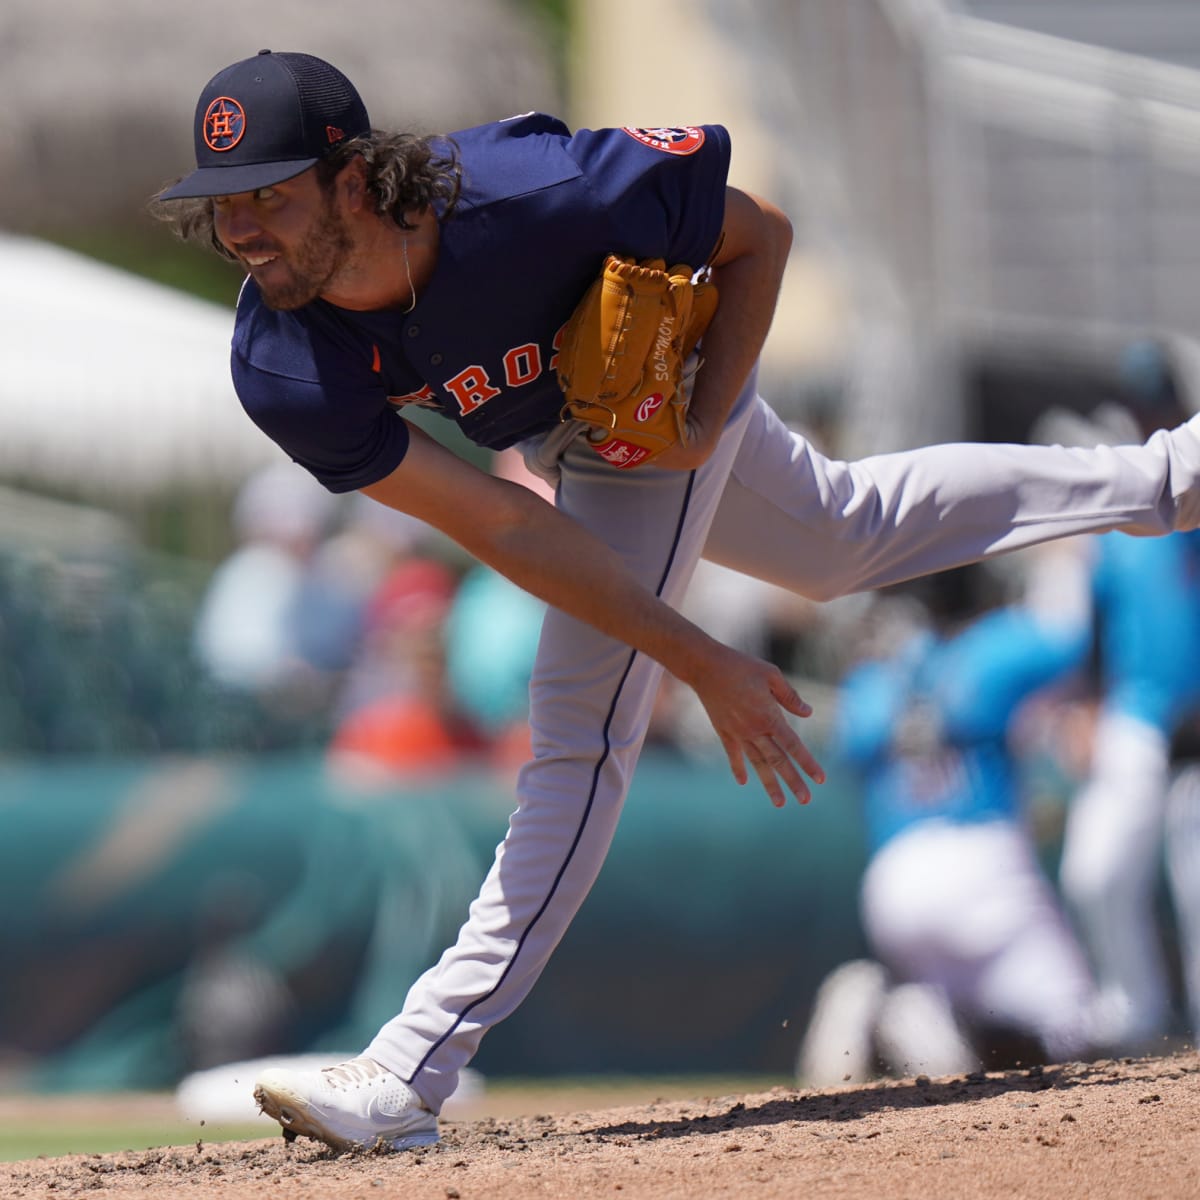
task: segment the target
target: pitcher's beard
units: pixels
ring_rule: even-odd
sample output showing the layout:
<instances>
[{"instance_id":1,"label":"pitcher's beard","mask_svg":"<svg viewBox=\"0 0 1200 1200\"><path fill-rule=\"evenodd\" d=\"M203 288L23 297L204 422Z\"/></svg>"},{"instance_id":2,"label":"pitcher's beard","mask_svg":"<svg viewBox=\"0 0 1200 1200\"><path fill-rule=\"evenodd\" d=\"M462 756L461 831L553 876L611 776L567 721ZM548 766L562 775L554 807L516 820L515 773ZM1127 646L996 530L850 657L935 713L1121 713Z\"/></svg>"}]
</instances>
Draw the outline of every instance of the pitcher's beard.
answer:
<instances>
[{"instance_id":1,"label":"pitcher's beard","mask_svg":"<svg viewBox=\"0 0 1200 1200\"><path fill-rule=\"evenodd\" d=\"M326 204L303 239L292 263L278 257L260 273L251 271L265 305L276 310L293 310L304 306L317 299L348 259L352 248L352 241L344 223L330 205ZM272 275L284 276L273 280Z\"/></svg>"}]
</instances>

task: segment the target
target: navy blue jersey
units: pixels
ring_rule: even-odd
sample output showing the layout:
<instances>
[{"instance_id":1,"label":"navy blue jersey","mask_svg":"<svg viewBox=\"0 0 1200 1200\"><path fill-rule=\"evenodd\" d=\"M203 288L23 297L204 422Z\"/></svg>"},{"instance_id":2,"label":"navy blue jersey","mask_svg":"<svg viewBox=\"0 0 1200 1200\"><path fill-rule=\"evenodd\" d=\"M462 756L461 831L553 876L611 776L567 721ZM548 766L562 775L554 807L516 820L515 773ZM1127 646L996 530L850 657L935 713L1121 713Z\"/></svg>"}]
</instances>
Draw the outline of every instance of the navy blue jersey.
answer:
<instances>
[{"instance_id":1,"label":"navy blue jersey","mask_svg":"<svg viewBox=\"0 0 1200 1200\"><path fill-rule=\"evenodd\" d=\"M231 360L235 387L247 412L266 434L333 492L350 491L380 481L400 464L408 445L407 425L396 413L409 403L429 407L456 421L470 441L499 450L556 424L563 401L555 373L555 356L565 323L609 252L700 267L712 255L723 221L730 138L721 126L570 131L557 119L541 114L528 114L450 135L463 168L463 192L452 214L442 222L436 268L415 311L350 312L319 300L293 312L274 312L264 305L252 280L246 280L238 306Z\"/></svg>"}]
</instances>

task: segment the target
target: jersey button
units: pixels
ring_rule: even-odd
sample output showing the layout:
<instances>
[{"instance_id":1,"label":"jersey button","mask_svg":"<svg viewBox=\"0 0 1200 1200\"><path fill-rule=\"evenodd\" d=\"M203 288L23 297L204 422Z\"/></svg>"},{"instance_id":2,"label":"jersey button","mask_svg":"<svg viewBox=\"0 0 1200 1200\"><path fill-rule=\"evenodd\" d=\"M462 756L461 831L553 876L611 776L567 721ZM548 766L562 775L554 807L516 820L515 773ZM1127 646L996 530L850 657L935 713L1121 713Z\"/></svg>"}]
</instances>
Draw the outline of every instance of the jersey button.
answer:
<instances>
[{"instance_id":1,"label":"jersey button","mask_svg":"<svg viewBox=\"0 0 1200 1200\"><path fill-rule=\"evenodd\" d=\"M412 324L407 327L406 333L408 337L412 338L417 337L420 333L420 326L416 324Z\"/></svg>"},{"instance_id":2,"label":"jersey button","mask_svg":"<svg viewBox=\"0 0 1200 1200\"><path fill-rule=\"evenodd\" d=\"M431 364L436 366L441 364L443 360L443 355L440 353L434 353L430 355L429 360Z\"/></svg>"}]
</instances>

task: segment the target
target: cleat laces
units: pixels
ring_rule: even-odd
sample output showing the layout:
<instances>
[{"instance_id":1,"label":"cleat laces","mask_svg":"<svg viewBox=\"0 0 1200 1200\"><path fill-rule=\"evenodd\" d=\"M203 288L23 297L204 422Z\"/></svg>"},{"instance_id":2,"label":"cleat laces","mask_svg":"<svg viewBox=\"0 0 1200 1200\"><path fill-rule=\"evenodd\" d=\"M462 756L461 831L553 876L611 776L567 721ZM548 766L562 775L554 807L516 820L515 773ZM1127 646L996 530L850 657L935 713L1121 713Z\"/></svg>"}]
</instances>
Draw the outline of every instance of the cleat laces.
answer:
<instances>
[{"instance_id":1,"label":"cleat laces","mask_svg":"<svg viewBox=\"0 0 1200 1200\"><path fill-rule=\"evenodd\" d=\"M380 1064L368 1058L361 1057L335 1065L323 1068L322 1073L331 1087L339 1089L359 1086L389 1073Z\"/></svg>"}]
</instances>

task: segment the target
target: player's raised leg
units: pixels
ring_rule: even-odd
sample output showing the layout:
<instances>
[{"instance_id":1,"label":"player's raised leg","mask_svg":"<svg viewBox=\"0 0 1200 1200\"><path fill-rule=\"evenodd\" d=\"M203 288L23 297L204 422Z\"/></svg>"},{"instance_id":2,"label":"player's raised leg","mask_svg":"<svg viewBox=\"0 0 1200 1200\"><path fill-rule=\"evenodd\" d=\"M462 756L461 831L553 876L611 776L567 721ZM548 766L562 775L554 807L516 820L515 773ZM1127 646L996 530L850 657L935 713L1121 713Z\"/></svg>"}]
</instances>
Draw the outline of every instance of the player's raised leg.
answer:
<instances>
[{"instance_id":1,"label":"player's raised leg","mask_svg":"<svg viewBox=\"0 0 1200 1200\"><path fill-rule=\"evenodd\" d=\"M1144 445L1085 448L988 444L948 444L877 456L850 463L828 459L803 438L792 433L763 401L752 414L704 552L707 559L819 600L886 585L1065 536L1115 529L1148 536L1200 526L1200 415L1174 430L1157 432Z\"/></svg>"}]
</instances>

